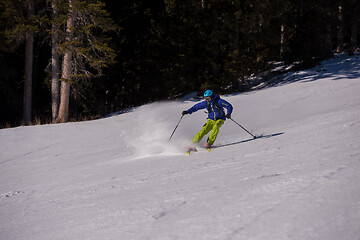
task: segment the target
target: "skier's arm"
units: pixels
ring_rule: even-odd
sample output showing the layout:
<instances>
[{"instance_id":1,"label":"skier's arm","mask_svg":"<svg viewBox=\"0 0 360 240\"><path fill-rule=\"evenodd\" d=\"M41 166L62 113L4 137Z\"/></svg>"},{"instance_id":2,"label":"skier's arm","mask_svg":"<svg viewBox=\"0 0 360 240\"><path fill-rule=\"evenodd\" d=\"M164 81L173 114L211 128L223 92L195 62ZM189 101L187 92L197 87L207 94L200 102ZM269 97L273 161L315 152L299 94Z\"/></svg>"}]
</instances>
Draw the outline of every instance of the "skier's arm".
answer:
<instances>
[{"instance_id":1,"label":"skier's arm","mask_svg":"<svg viewBox=\"0 0 360 240\"><path fill-rule=\"evenodd\" d=\"M190 114L199 110L202 109L206 108L207 104L206 105L206 101L204 101L196 104L192 107L187 110L187 114Z\"/></svg>"},{"instance_id":2,"label":"skier's arm","mask_svg":"<svg viewBox=\"0 0 360 240\"><path fill-rule=\"evenodd\" d=\"M227 112L227 115L231 115L233 110L233 108L231 104L225 100L224 99L220 99L218 103L220 106L226 108Z\"/></svg>"}]
</instances>

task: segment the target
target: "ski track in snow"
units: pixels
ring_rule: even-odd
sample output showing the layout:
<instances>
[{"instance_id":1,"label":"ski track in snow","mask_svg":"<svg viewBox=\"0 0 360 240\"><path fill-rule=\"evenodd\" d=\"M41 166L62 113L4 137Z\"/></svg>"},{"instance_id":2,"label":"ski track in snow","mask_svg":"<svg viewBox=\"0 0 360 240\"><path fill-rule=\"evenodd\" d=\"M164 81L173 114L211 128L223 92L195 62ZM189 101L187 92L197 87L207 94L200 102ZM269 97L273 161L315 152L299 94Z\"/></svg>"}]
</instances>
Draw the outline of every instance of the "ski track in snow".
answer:
<instances>
[{"instance_id":1,"label":"ski track in snow","mask_svg":"<svg viewBox=\"0 0 360 240\"><path fill-rule=\"evenodd\" d=\"M234 105L233 118L254 134L263 137L255 140L231 121L225 121L212 152L200 151L187 156L184 152L193 135L202 127L206 117L204 113L199 112L184 117L170 142L169 137L180 117L181 112L196 103L192 101L152 103L121 115L88 122L0 129L0 239L136 239L175 239L258 240L262 239L321 240L359 240L360 232L360 75L358 56L339 55L313 69L285 75L284 81L273 87L248 93L223 96Z\"/></svg>"}]
</instances>

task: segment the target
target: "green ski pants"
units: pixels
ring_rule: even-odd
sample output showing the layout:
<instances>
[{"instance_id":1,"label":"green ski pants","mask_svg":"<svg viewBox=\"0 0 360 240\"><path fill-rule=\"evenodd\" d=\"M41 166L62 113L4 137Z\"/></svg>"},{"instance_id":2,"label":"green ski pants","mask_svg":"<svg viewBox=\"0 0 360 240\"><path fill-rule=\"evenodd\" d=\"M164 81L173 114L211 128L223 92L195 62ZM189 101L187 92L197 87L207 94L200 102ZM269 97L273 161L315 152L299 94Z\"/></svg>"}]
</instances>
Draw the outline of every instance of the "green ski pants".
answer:
<instances>
[{"instance_id":1,"label":"green ski pants","mask_svg":"<svg viewBox=\"0 0 360 240\"><path fill-rule=\"evenodd\" d=\"M214 143L219 132L220 127L224 124L224 120L220 119L218 120L214 120L208 119L204 126L203 127L194 137L192 141L194 143L199 143L204 136L211 131L211 132L208 138L208 144L212 145Z\"/></svg>"}]
</instances>

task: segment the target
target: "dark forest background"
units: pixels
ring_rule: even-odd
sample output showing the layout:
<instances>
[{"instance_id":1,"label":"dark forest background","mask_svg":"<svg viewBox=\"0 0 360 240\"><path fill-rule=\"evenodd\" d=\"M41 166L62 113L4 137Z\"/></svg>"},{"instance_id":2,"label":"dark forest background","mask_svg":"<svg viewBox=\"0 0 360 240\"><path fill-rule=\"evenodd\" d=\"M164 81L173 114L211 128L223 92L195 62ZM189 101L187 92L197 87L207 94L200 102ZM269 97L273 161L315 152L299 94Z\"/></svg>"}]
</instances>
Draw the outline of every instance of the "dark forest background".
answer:
<instances>
[{"instance_id":1,"label":"dark forest background","mask_svg":"<svg viewBox=\"0 0 360 240\"><path fill-rule=\"evenodd\" d=\"M232 1L218 0L148 0L94 1L88 1L105 3L102 9L108 13L115 27L101 34L108 38L108 45L117 56L112 61L102 67L101 74L95 74L89 78L71 81L69 120L95 119L120 110L163 99L174 99L192 91L202 91L209 88L220 94L243 91L249 91L254 84L252 77L269 70L274 63L293 64L299 69L314 66L321 60L329 58L336 52L357 52L359 23L359 0L336 1L328 0L302 0L298 1L278 0L236 0ZM9 35L9 29L19 28L21 14L26 17L29 13L26 5L33 1L33 15L37 18L32 23L34 27L31 118L32 123L50 123L52 110L51 73L50 63L52 58L51 37L51 1L39 0L12 0L19 6L16 12L5 4L0 7L0 126L5 127L23 125L24 87L26 41L20 36Z\"/></svg>"}]
</instances>

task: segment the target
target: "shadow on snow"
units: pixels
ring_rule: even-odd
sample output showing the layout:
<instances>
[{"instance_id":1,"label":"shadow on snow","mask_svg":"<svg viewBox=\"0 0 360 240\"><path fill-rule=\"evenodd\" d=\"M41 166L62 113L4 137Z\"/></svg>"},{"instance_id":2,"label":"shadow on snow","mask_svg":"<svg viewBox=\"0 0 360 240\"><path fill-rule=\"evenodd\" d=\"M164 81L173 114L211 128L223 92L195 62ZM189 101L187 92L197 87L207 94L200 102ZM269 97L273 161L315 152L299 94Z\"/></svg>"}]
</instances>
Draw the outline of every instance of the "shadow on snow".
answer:
<instances>
[{"instance_id":1,"label":"shadow on snow","mask_svg":"<svg viewBox=\"0 0 360 240\"><path fill-rule=\"evenodd\" d=\"M253 138L244 140L237 142L229 143L218 145L213 146L213 148L217 148L229 146L235 145L248 142L259 139L264 139L272 137L277 136L284 134L284 132L280 132L280 133L269 134L265 135L256 136L256 138Z\"/></svg>"}]
</instances>

